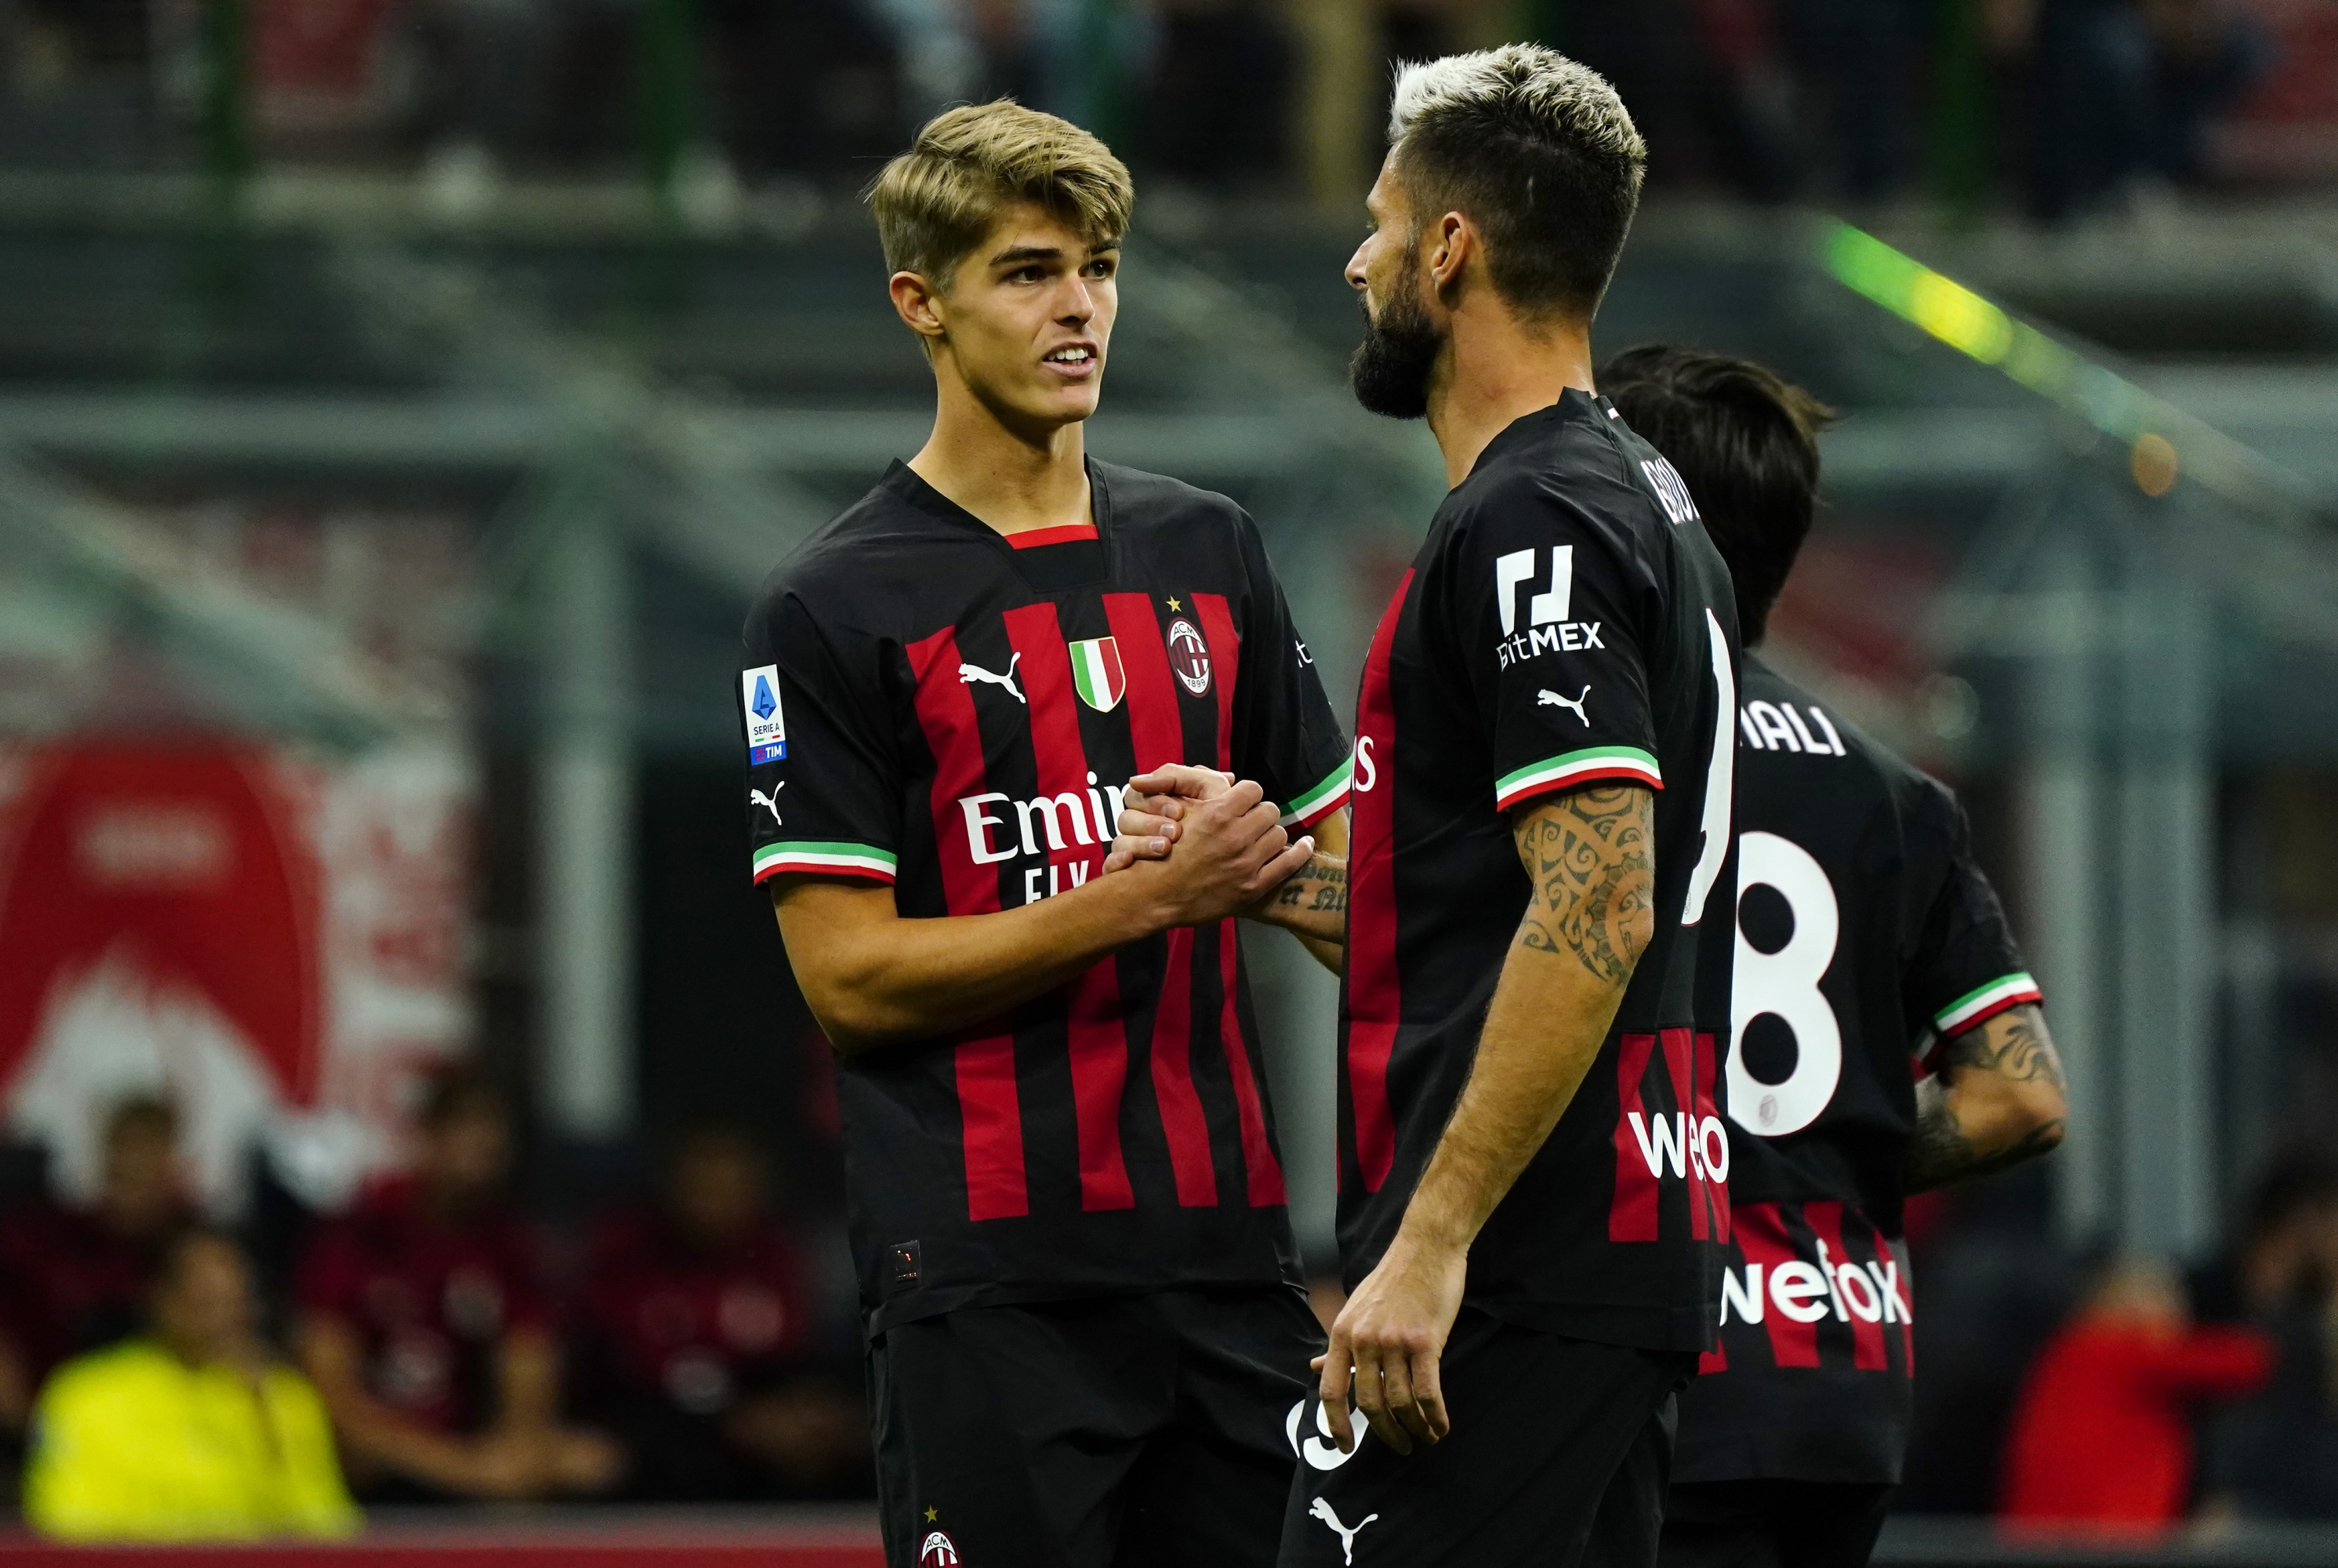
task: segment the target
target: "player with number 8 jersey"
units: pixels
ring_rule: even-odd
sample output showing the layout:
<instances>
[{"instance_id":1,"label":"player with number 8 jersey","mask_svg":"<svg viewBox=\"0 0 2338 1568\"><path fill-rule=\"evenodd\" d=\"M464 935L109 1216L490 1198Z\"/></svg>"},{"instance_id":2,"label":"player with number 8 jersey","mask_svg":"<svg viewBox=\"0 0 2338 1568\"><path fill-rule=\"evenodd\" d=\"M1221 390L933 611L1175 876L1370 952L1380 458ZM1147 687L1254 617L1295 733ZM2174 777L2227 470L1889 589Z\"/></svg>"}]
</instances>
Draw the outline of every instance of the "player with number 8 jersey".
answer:
<instances>
[{"instance_id":1,"label":"player with number 8 jersey","mask_svg":"<svg viewBox=\"0 0 2338 1568\"><path fill-rule=\"evenodd\" d=\"M1861 732L1832 705L1749 653L1736 723L1736 876L1715 889L1708 925L1727 948L1733 980L1724 1073L1731 1145L1732 1235L1718 1312L1720 1339L1684 1396L1662 1551L1664 1568L1787 1563L1801 1568L1853 1568L1868 1559L1901 1465L1911 1413L1915 1296L1901 1221L1906 1193L2038 1153L2058 1137L2062 1093L2031 980L1974 851L1964 814L1950 790ZM1620 355L1600 371L1600 385L1684 473L1731 572L1749 646L1757 643L1812 515L1824 408L1760 366L1692 350L1651 346Z\"/></svg>"}]
</instances>

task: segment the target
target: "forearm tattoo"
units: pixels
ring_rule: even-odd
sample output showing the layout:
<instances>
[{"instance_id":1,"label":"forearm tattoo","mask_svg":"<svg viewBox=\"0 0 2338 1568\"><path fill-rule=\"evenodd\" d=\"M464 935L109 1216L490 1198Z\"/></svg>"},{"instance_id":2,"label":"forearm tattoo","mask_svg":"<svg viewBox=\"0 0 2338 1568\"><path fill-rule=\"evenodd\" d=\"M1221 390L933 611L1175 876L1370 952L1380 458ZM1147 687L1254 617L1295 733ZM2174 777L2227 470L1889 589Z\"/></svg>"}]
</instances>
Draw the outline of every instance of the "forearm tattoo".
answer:
<instances>
[{"instance_id":1,"label":"forearm tattoo","mask_svg":"<svg viewBox=\"0 0 2338 1568\"><path fill-rule=\"evenodd\" d=\"M1995 1073L2013 1082L2046 1081L2058 1090L2067 1088L2058 1057L2045 1033L2036 1006L2024 1004L1946 1041L1940 1060L1940 1070L1951 1083L1962 1070L1972 1069Z\"/></svg>"},{"instance_id":2,"label":"forearm tattoo","mask_svg":"<svg viewBox=\"0 0 2338 1568\"><path fill-rule=\"evenodd\" d=\"M1573 956L1593 977L1616 986L1627 982L1650 933L1647 916L1653 914L1653 796L1644 786L1618 785L1577 790L1538 808L1517 834L1521 860L1533 884L1533 894L1521 925L1520 940L1528 949Z\"/></svg>"},{"instance_id":3,"label":"forearm tattoo","mask_svg":"<svg viewBox=\"0 0 2338 1568\"><path fill-rule=\"evenodd\" d=\"M1348 867L1346 862L1319 854L1282 884L1272 901L1277 907L1336 913L1344 916L1348 906Z\"/></svg>"},{"instance_id":4,"label":"forearm tattoo","mask_svg":"<svg viewBox=\"0 0 2338 1568\"><path fill-rule=\"evenodd\" d=\"M1918 1086L1918 1117L1907 1158L1905 1178L1909 1191L1920 1191L2002 1171L2053 1150L2064 1137L2066 1118L2056 1118L2031 1128L2010 1146L1992 1151L1981 1148L1966 1133L1948 1099L1948 1090L1964 1072L1989 1072L2016 1083L2046 1082L2060 1092L2067 1087L2062 1068L2036 1006L2022 1006L1950 1039L1942 1047L1936 1077Z\"/></svg>"}]
</instances>

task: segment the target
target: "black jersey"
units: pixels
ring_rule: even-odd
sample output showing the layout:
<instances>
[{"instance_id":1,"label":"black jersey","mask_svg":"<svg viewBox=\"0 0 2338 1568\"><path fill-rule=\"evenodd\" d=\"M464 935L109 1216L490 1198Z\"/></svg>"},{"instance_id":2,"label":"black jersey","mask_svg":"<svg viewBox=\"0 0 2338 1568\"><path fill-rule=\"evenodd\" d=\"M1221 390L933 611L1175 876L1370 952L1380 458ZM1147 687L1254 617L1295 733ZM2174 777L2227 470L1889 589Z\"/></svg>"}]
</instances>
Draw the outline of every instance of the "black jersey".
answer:
<instances>
[{"instance_id":1,"label":"black jersey","mask_svg":"<svg viewBox=\"0 0 2338 1568\"><path fill-rule=\"evenodd\" d=\"M1127 777L1170 761L1227 769L1261 782L1295 828L1345 802L1350 757L1251 521L1230 502L1167 479L1091 462L1093 524L1002 536L898 464L867 496L793 553L764 584L746 625L740 698L749 751L749 824L755 878L801 871L889 882L903 916L977 916L1066 891L1100 874ZM1268 1093L1233 922L1135 942L1053 994L955 1035L872 1049L840 1063L850 1228L869 1330L968 1304L1299 1278Z\"/></svg>"},{"instance_id":2,"label":"black jersey","mask_svg":"<svg viewBox=\"0 0 2338 1568\"><path fill-rule=\"evenodd\" d=\"M1970 1029L2003 1009L2038 999L1993 891L1973 862L1968 825L1953 795L1755 659L1749 659L1740 722L1735 888L1715 897L1714 925L1736 905L1731 1042L1724 1065L1735 1229L1719 1308L1722 1345L1683 1400L1675 1475L1685 1482L1768 1477L1865 1483L1898 1481L1910 1413L1913 1296L1900 1225L1921 1044Z\"/></svg>"},{"instance_id":3,"label":"black jersey","mask_svg":"<svg viewBox=\"0 0 2338 1568\"><path fill-rule=\"evenodd\" d=\"M1699 947L1702 914L1726 866L1737 659L1734 606L1727 574L1677 474L1603 399L1575 391L1502 431L1444 503L1370 645L1359 706L1349 935L1341 1012L1340 1237L1351 1289L1385 1250L1469 1072L1486 1010L1531 893L1511 837L1510 809L1540 796L1603 779L1655 788L1655 927L1598 1056L1567 1112L1470 1250L1468 1299L1490 1315L1532 1328L1651 1350L1704 1349L1712 1340L1712 1298L1727 1220L1726 1137L1716 1112L1714 1035L1728 1023L1719 987L1697 985Z\"/></svg>"}]
</instances>

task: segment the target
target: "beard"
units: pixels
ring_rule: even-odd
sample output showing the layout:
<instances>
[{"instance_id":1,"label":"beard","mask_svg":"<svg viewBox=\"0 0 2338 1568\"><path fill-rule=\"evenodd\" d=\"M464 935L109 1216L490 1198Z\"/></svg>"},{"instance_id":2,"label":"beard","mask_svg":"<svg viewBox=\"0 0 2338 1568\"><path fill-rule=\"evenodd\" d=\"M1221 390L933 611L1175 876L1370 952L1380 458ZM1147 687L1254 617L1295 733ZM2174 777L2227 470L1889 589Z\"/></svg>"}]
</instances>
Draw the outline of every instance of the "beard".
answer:
<instances>
[{"instance_id":1,"label":"beard","mask_svg":"<svg viewBox=\"0 0 2338 1568\"><path fill-rule=\"evenodd\" d=\"M1446 339L1429 317L1420 295L1417 268L1406 267L1402 283L1383 302L1376 321L1366 309L1366 336L1351 360L1351 385L1357 400L1367 411L1390 418L1420 419L1427 414L1430 377Z\"/></svg>"}]
</instances>

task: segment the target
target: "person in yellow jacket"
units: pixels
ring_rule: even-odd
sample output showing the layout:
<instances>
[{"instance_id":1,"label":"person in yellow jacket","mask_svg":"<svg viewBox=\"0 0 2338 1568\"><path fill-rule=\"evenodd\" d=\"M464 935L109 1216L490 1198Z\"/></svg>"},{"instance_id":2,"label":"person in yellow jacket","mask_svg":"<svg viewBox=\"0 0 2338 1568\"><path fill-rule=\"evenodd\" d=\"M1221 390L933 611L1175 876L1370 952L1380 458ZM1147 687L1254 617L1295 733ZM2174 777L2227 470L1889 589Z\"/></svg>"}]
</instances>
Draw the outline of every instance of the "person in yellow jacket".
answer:
<instances>
[{"instance_id":1,"label":"person in yellow jacket","mask_svg":"<svg viewBox=\"0 0 2338 1568\"><path fill-rule=\"evenodd\" d=\"M37 1401L22 1497L25 1521L42 1534L68 1540L195 1541L288 1535L327 1537L354 1534L361 1520L344 1486L324 1406L307 1378L270 1354L255 1332L256 1308L249 1267L236 1243L221 1234L197 1230L176 1240L165 1259L151 1300L150 1334L69 1361L48 1380Z\"/></svg>"}]
</instances>

